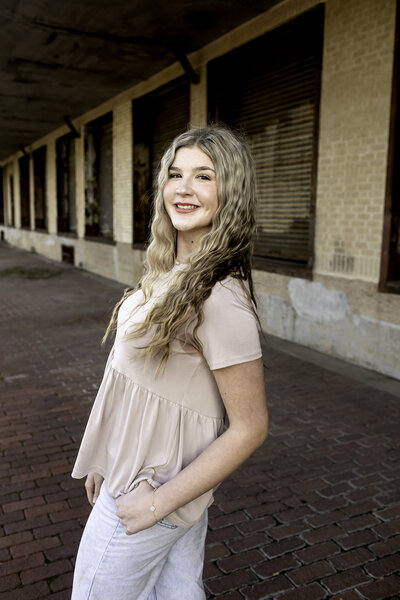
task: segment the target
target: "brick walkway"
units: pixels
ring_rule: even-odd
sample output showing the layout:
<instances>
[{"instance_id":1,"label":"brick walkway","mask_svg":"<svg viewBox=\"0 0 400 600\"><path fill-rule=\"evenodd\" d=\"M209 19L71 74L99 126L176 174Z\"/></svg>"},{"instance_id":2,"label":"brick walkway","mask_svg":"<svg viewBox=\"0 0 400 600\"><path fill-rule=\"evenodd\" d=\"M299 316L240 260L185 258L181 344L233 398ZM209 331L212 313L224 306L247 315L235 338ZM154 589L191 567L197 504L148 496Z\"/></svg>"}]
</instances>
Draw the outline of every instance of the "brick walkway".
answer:
<instances>
[{"instance_id":1,"label":"brick walkway","mask_svg":"<svg viewBox=\"0 0 400 600\"><path fill-rule=\"evenodd\" d=\"M265 351L267 387L270 407L271 433L265 445L232 478L220 487L210 514L205 575L208 597L232 600L272 598L282 600L360 600L392 600L400 598L400 435L400 383L377 375L375 384L366 370L363 384L361 370L346 366L346 376L325 358L324 367L287 352L291 345L271 341ZM98 346L110 311L122 289L120 285L3 245L0 249L1 353L0 381L3 457L1 468L0 600L27 600L36 598L69 599L76 546L89 511L82 482L71 479L69 475L84 427L105 363L107 353Z\"/></svg>"}]
</instances>

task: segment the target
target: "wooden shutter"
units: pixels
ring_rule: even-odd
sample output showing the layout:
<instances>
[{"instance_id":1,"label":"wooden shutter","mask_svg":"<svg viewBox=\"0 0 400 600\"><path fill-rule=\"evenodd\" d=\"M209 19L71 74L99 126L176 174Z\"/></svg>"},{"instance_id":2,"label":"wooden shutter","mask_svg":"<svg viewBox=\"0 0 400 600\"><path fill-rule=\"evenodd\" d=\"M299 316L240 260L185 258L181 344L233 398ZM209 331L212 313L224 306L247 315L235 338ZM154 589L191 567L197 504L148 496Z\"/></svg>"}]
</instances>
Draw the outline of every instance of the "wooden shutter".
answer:
<instances>
[{"instance_id":1,"label":"wooden shutter","mask_svg":"<svg viewBox=\"0 0 400 600\"><path fill-rule=\"evenodd\" d=\"M35 216L35 229L43 230L47 230L46 189L46 147L44 146L33 152L34 170L34 194Z\"/></svg>"},{"instance_id":2,"label":"wooden shutter","mask_svg":"<svg viewBox=\"0 0 400 600\"><path fill-rule=\"evenodd\" d=\"M255 241L255 255L260 258L309 265L312 258L314 196L318 108L323 18L323 11L319 7L302 17L214 61L209 66L210 109L213 117L243 131L247 136L252 147L257 170L259 205L257 215L257 233Z\"/></svg>"},{"instance_id":3,"label":"wooden shutter","mask_svg":"<svg viewBox=\"0 0 400 600\"><path fill-rule=\"evenodd\" d=\"M19 159L20 187L21 216L21 228L30 228L30 177L29 172L30 164L30 160L28 156L24 156Z\"/></svg>"},{"instance_id":4,"label":"wooden shutter","mask_svg":"<svg viewBox=\"0 0 400 600\"><path fill-rule=\"evenodd\" d=\"M58 232L76 232L76 214L75 191L75 139L71 133L57 139L56 146L56 162L57 184L57 212Z\"/></svg>"},{"instance_id":5,"label":"wooden shutter","mask_svg":"<svg viewBox=\"0 0 400 600\"><path fill-rule=\"evenodd\" d=\"M86 237L99 236L104 240L112 241L113 231L113 150L112 144L113 114L110 112L86 125L85 130L85 224Z\"/></svg>"},{"instance_id":6,"label":"wooden shutter","mask_svg":"<svg viewBox=\"0 0 400 600\"><path fill-rule=\"evenodd\" d=\"M98 141L98 188L99 210L99 234L106 237L113 238L113 122L112 113L108 113L101 123L101 135Z\"/></svg>"},{"instance_id":7,"label":"wooden shutter","mask_svg":"<svg viewBox=\"0 0 400 600\"><path fill-rule=\"evenodd\" d=\"M68 221L68 196L69 192L68 185L68 161L70 136L69 134L58 139L56 143L56 166L57 188L57 226L58 232L69 232Z\"/></svg>"},{"instance_id":8,"label":"wooden shutter","mask_svg":"<svg viewBox=\"0 0 400 600\"><path fill-rule=\"evenodd\" d=\"M141 98L133 101L134 173L134 243L142 244L147 240L148 234L151 209L151 200L153 181L157 174L160 160L165 150L175 137L187 129L190 116L190 86L186 79L181 79Z\"/></svg>"}]
</instances>

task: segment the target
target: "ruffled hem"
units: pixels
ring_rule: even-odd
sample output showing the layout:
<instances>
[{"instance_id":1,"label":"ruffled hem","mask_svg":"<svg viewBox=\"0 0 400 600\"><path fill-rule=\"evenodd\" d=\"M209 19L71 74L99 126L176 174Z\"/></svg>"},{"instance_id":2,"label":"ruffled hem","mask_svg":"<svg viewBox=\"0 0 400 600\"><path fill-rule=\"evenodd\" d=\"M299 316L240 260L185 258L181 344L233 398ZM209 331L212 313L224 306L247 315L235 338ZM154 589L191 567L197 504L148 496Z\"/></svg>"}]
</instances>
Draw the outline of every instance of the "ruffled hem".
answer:
<instances>
[{"instance_id":1,"label":"ruffled hem","mask_svg":"<svg viewBox=\"0 0 400 600\"><path fill-rule=\"evenodd\" d=\"M97 471L104 477L108 491L114 498L123 493L129 493L140 479L150 479L161 485L175 476L206 449L224 431L224 419L208 416L153 393L133 381L124 374L112 367L109 359L104 377L91 413L72 474L73 478L81 478L91 471ZM211 490L168 516L168 520L181 527L188 527L194 524L214 499Z\"/></svg>"}]
</instances>

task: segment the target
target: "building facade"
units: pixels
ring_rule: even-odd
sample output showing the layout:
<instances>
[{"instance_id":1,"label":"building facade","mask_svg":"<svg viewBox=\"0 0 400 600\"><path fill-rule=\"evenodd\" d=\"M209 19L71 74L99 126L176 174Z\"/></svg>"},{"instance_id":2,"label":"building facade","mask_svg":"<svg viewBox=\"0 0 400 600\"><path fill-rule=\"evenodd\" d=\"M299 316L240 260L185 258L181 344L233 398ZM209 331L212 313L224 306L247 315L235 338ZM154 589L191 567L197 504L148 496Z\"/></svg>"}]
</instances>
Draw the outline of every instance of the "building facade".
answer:
<instances>
[{"instance_id":1,"label":"building facade","mask_svg":"<svg viewBox=\"0 0 400 600\"><path fill-rule=\"evenodd\" d=\"M258 229L255 241L254 276L261 320L264 331L400 379L400 138L398 112L398 8L396 0L285 0L188 56L199 81L191 83L178 62L72 121L73 127L63 126L1 162L3 185L0 194L0 235L10 244L66 262L133 286L141 274L151 206L151 184L164 146L190 123L198 127L210 122L223 122L246 133L256 160L259 194Z\"/></svg>"}]
</instances>

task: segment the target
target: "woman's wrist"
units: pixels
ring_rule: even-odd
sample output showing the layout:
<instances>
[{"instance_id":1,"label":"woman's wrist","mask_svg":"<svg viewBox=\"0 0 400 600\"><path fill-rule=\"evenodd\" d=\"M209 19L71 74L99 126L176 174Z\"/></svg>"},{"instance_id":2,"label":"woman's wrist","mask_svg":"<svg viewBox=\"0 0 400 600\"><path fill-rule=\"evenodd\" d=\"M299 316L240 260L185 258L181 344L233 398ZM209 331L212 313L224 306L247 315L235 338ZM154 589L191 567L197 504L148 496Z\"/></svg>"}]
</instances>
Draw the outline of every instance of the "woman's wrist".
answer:
<instances>
[{"instance_id":1,"label":"woman's wrist","mask_svg":"<svg viewBox=\"0 0 400 600\"><path fill-rule=\"evenodd\" d=\"M190 485L187 491L182 483L182 472L180 472L171 479L167 481L158 488L155 498L155 503L157 514L157 518L161 519L166 518L180 508L184 506L189 502L201 494L192 495L192 486Z\"/></svg>"},{"instance_id":2,"label":"woman's wrist","mask_svg":"<svg viewBox=\"0 0 400 600\"><path fill-rule=\"evenodd\" d=\"M161 519L158 518L157 513L157 509L155 503L155 501L156 489L153 489L152 503L150 507L150 510L152 513L156 523L158 523Z\"/></svg>"}]
</instances>

